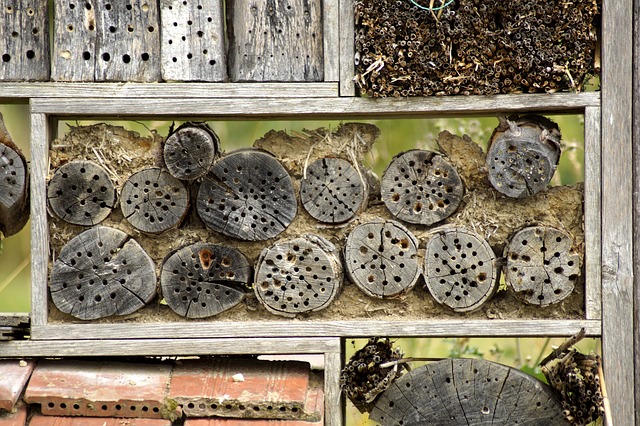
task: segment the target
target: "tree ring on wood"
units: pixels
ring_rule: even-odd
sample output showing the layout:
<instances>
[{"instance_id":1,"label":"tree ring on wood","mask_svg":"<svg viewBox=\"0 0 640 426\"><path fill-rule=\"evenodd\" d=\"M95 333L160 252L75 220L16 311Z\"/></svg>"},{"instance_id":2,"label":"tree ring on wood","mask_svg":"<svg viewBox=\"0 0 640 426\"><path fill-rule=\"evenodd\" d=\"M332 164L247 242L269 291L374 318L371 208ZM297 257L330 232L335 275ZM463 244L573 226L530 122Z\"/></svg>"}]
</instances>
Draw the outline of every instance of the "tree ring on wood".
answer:
<instances>
[{"instance_id":1,"label":"tree ring on wood","mask_svg":"<svg viewBox=\"0 0 640 426\"><path fill-rule=\"evenodd\" d=\"M458 312L469 312L479 308L496 292L499 275L499 271L495 254L487 242L478 234L468 229L451 226L447 226L432 231L426 240L425 263L425 283L431 294L438 303L443 304Z\"/></svg>"},{"instance_id":2,"label":"tree ring on wood","mask_svg":"<svg viewBox=\"0 0 640 426\"><path fill-rule=\"evenodd\" d=\"M342 266L335 246L322 237L314 235L306 235L302 237L278 243L271 247L262 251L257 267L254 288L258 300L272 313L287 317L293 317L299 314L308 313L324 309L332 302L339 292L343 275Z\"/></svg>"},{"instance_id":3,"label":"tree ring on wood","mask_svg":"<svg viewBox=\"0 0 640 426\"><path fill-rule=\"evenodd\" d=\"M345 248L345 261L348 277L367 295L378 298L390 298L400 296L412 289L420 275L421 269L417 258L418 242L414 235L402 225L394 221L375 220L370 222L364 223L354 228L347 238Z\"/></svg>"},{"instance_id":4,"label":"tree ring on wood","mask_svg":"<svg viewBox=\"0 0 640 426\"><path fill-rule=\"evenodd\" d=\"M187 190L183 183L165 171L159 168L148 168L131 175L122 187L120 204L123 214L132 226L146 233L160 233L177 226L186 215L189 203Z\"/></svg>"},{"instance_id":5,"label":"tree ring on wood","mask_svg":"<svg viewBox=\"0 0 640 426\"><path fill-rule=\"evenodd\" d=\"M511 286L518 297L527 303L544 307L561 301L572 293L576 282L581 273L581 261L580 256L574 247L573 238L567 233L558 229L545 226L536 226L522 229L513 236L505 250L505 256L507 260L505 277L507 284Z\"/></svg>"},{"instance_id":6,"label":"tree ring on wood","mask_svg":"<svg viewBox=\"0 0 640 426\"><path fill-rule=\"evenodd\" d=\"M367 197L365 182L356 168L350 163L344 159L327 157L316 160L306 170L306 177L301 180L300 195L303 206L310 215L321 222L330 223L340 223L352 219L362 206Z\"/></svg>"},{"instance_id":7,"label":"tree ring on wood","mask_svg":"<svg viewBox=\"0 0 640 426\"><path fill-rule=\"evenodd\" d=\"M217 245L202 243L198 243L181 248L169 256L165 261L162 267L160 278L162 293L167 304L173 311L188 318L201 318L213 316L232 308L242 301L251 282L252 268L246 257L236 249Z\"/></svg>"},{"instance_id":8,"label":"tree ring on wood","mask_svg":"<svg viewBox=\"0 0 640 426\"><path fill-rule=\"evenodd\" d=\"M113 184L104 168L91 161L77 160L62 165L56 170L48 184L47 193L47 199L52 212L60 219L72 224L86 226L91 226L101 222L108 217L116 203L116 192Z\"/></svg>"},{"instance_id":9,"label":"tree ring on wood","mask_svg":"<svg viewBox=\"0 0 640 426\"><path fill-rule=\"evenodd\" d=\"M116 315L128 315L148 304L156 294L156 275L153 261L137 242L122 231L102 226L98 226L85 231L73 238L63 247L52 268L50 286L52 300L59 310L82 320L91 320Z\"/></svg>"},{"instance_id":10,"label":"tree ring on wood","mask_svg":"<svg viewBox=\"0 0 640 426\"><path fill-rule=\"evenodd\" d=\"M479 425L483 424L563 426L567 424L564 418L562 405L557 394L547 385L536 378L514 368L481 359L445 359L418 367L399 378L379 397L370 413L371 419L384 425L422 426L427 425Z\"/></svg>"},{"instance_id":11,"label":"tree ring on wood","mask_svg":"<svg viewBox=\"0 0 640 426\"><path fill-rule=\"evenodd\" d=\"M169 172L175 177L182 180L193 180L202 177L208 172L219 153L220 149L219 139L213 130L208 127L205 123L185 123L176 129L173 133L169 135L164 144L163 151L163 156L164 162Z\"/></svg>"},{"instance_id":12,"label":"tree ring on wood","mask_svg":"<svg viewBox=\"0 0 640 426\"><path fill-rule=\"evenodd\" d=\"M29 198L28 189L29 173L27 163L19 149L10 140L10 138L4 127L4 123L0 114L0 138L7 139L7 144L0 142L0 230L6 238L17 233L22 229L28 220L29 216Z\"/></svg>"},{"instance_id":13,"label":"tree ring on wood","mask_svg":"<svg viewBox=\"0 0 640 426\"><path fill-rule=\"evenodd\" d=\"M464 191L463 184L455 168L441 155L430 151L420 150L413 150L397 155L392 161L384 172L381 183L381 197L391 214L400 220L414 224L431 225L443 220L455 212L461 201Z\"/></svg>"},{"instance_id":14,"label":"tree ring on wood","mask_svg":"<svg viewBox=\"0 0 640 426\"><path fill-rule=\"evenodd\" d=\"M257 150L241 150L230 154L214 164L209 174L206 175L198 191L197 200L197 212L205 224L212 229L225 235L248 241L262 241L276 236L286 229L293 220L297 211L297 204L291 178L282 165L270 154Z\"/></svg>"},{"instance_id":15,"label":"tree ring on wood","mask_svg":"<svg viewBox=\"0 0 640 426\"><path fill-rule=\"evenodd\" d=\"M523 198L537 193L546 188L554 174L561 154L560 135L557 125L544 117L533 115L521 117L515 116L508 119L501 118L501 122L492 135L486 159L490 182L496 190L512 198Z\"/></svg>"}]
</instances>

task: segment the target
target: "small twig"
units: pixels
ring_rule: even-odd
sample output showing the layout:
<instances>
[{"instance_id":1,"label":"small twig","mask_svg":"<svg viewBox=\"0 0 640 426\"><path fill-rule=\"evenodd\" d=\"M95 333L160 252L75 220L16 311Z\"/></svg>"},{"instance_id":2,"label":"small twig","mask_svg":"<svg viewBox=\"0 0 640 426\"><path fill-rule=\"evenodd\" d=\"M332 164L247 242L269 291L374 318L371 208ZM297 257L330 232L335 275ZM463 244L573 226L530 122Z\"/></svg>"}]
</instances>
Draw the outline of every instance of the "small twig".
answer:
<instances>
[{"instance_id":1,"label":"small twig","mask_svg":"<svg viewBox=\"0 0 640 426\"><path fill-rule=\"evenodd\" d=\"M605 426L613 426L612 419L612 415L610 403L608 398L608 394L606 388L604 376L602 367L602 363L599 363L598 368L598 374L600 387L602 395L605 414L604 418Z\"/></svg>"},{"instance_id":2,"label":"small twig","mask_svg":"<svg viewBox=\"0 0 640 426\"><path fill-rule=\"evenodd\" d=\"M27 256L12 272L1 284L0 282L0 292L2 292L30 263L30 257Z\"/></svg>"},{"instance_id":3,"label":"small twig","mask_svg":"<svg viewBox=\"0 0 640 426\"><path fill-rule=\"evenodd\" d=\"M548 363L552 360L559 357L572 346L576 344L583 339L586 333L585 329L581 327L581 330L575 335L569 338L549 355L542 360L539 365L544 365Z\"/></svg>"},{"instance_id":4,"label":"small twig","mask_svg":"<svg viewBox=\"0 0 640 426\"><path fill-rule=\"evenodd\" d=\"M543 355L546 350L546 349L550 342L551 338L547 337L544 343L542 348L539 353L533 365L540 365Z\"/></svg>"}]
</instances>

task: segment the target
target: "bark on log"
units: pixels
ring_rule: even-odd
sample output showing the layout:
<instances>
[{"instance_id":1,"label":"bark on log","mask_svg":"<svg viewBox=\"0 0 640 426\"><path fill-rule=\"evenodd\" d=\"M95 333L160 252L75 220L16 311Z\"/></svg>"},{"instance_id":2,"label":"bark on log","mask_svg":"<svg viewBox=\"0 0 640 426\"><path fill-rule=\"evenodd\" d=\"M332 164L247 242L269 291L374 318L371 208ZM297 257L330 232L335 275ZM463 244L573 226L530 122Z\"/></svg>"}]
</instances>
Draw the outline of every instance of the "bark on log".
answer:
<instances>
[{"instance_id":1,"label":"bark on log","mask_svg":"<svg viewBox=\"0 0 640 426\"><path fill-rule=\"evenodd\" d=\"M270 248L263 250L258 261L254 287L257 298L269 312L286 317L295 317L296 315L318 311L327 307L339 293L343 276L342 266L335 246L322 237L314 235L306 235L303 237L280 242Z\"/></svg>"},{"instance_id":2,"label":"bark on log","mask_svg":"<svg viewBox=\"0 0 640 426\"><path fill-rule=\"evenodd\" d=\"M115 315L125 315L130 314L141 308L151 301L156 293L156 278L154 262L138 243L123 232L112 228L99 226L87 230L73 238L63 247L52 268L50 280L51 298L59 310L82 320L90 320Z\"/></svg>"},{"instance_id":3,"label":"bark on log","mask_svg":"<svg viewBox=\"0 0 640 426\"><path fill-rule=\"evenodd\" d=\"M26 160L19 148L13 142L4 124L3 118L0 113L0 231L5 238L17 233L24 227L29 218L29 172Z\"/></svg>"},{"instance_id":4,"label":"bark on log","mask_svg":"<svg viewBox=\"0 0 640 426\"><path fill-rule=\"evenodd\" d=\"M178 226L186 215L189 204L189 194L183 183L165 171L158 168L149 168L138 172L129 177L123 186L120 201L123 214L130 224L141 231L149 233L159 233Z\"/></svg>"},{"instance_id":5,"label":"bark on log","mask_svg":"<svg viewBox=\"0 0 640 426\"><path fill-rule=\"evenodd\" d=\"M99 165L91 161L77 160L68 163L58 168L55 172L48 184L47 193L48 202L53 214L60 219L72 224L87 226L92 226L101 222L110 214L116 202L116 192L113 184L106 171Z\"/></svg>"},{"instance_id":6,"label":"bark on log","mask_svg":"<svg viewBox=\"0 0 640 426\"><path fill-rule=\"evenodd\" d=\"M217 245L202 243L198 243L181 248L169 256L163 264L160 279L163 296L169 307L177 313L188 318L201 318L213 316L232 308L242 301L251 282L252 268L245 256L235 249Z\"/></svg>"},{"instance_id":7,"label":"bark on log","mask_svg":"<svg viewBox=\"0 0 640 426\"><path fill-rule=\"evenodd\" d=\"M568 233L554 228L543 226L537 226L522 229L513 236L509 244L505 249L505 256L507 260L505 279L515 292L517 296L527 303L544 307L561 301L567 297L573 292L575 284L581 273L581 265L580 256L575 247L573 239Z\"/></svg>"},{"instance_id":8,"label":"bark on log","mask_svg":"<svg viewBox=\"0 0 640 426\"><path fill-rule=\"evenodd\" d=\"M464 191L463 184L455 168L442 156L433 152L421 150L413 150L397 155L392 161L384 172L381 183L381 197L391 214L400 220L415 224L430 225L441 221L454 213L461 201Z\"/></svg>"},{"instance_id":9,"label":"bark on log","mask_svg":"<svg viewBox=\"0 0 640 426\"><path fill-rule=\"evenodd\" d=\"M566 425L562 412L562 407L556 394L543 382L516 369L481 359L446 359L416 368L397 380L379 397L369 417L385 426L416 426L503 425L556 426Z\"/></svg>"},{"instance_id":10,"label":"bark on log","mask_svg":"<svg viewBox=\"0 0 640 426\"><path fill-rule=\"evenodd\" d=\"M192 180L197 179L205 175L211 167L214 161L220 155L220 142L218 137L214 131L205 123L184 123L168 136L163 147L163 157L164 163L168 170L175 178L183 180Z\"/></svg>"},{"instance_id":11,"label":"bark on log","mask_svg":"<svg viewBox=\"0 0 640 426\"><path fill-rule=\"evenodd\" d=\"M198 190L197 199L197 212L206 225L216 231L228 236L249 241L260 241L275 237L287 228L297 213L297 204L291 178L282 165L270 154L258 150L248 149L234 152L216 162Z\"/></svg>"},{"instance_id":12,"label":"bark on log","mask_svg":"<svg viewBox=\"0 0 640 426\"><path fill-rule=\"evenodd\" d=\"M421 273L421 269L417 257L418 241L412 233L399 223L392 221L377 220L362 224L353 229L347 238L345 246L345 263L349 278L364 292L371 297L382 298L391 298L400 296L412 289Z\"/></svg>"},{"instance_id":13,"label":"bark on log","mask_svg":"<svg viewBox=\"0 0 640 426\"><path fill-rule=\"evenodd\" d=\"M433 231L426 241L425 262L425 279L426 285L432 295L437 302L445 305L457 312L469 312L479 308L496 292L499 275L499 270L495 254L487 242L479 235L472 231L460 227L447 226Z\"/></svg>"},{"instance_id":14,"label":"bark on log","mask_svg":"<svg viewBox=\"0 0 640 426\"><path fill-rule=\"evenodd\" d=\"M560 157L561 151L560 141L561 135L557 125L547 118L536 115L526 115L521 117L516 115L508 118L500 117L500 123L492 135L489 144L486 160L490 181L496 190L512 198L523 198L534 194L546 188L554 174Z\"/></svg>"}]
</instances>

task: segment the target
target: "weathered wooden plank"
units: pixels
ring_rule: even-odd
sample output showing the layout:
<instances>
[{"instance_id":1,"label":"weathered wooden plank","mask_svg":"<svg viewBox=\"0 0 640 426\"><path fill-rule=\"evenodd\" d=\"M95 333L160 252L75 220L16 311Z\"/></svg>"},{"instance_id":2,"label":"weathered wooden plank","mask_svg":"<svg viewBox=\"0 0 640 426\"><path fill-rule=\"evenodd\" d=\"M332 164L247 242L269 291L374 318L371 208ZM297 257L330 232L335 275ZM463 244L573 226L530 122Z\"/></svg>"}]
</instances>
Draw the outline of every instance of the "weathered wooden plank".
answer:
<instances>
[{"instance_id":1,"label":"weathered wooden plank","mask_svg":"<svg viewBox=\"0 0 640 426\"><path fill-rule=\"evenodd\" d=\"M600 133L600 121L601 117L600 108L588 106L585 110L585 142L584 175L585 247L585 291L586 319L601 319L602 312L601 259L601 187L600 182L601 176ZM634 201L634 206L640 205Z\"/></svg>"},{"instance_id":2,"label":"weathered wooden plank","mask_svg":"<svg viewBox=\"0 0 640 426\"><path fill-rule=\"evenodd\" d=\"M228 68L231 81L324 81L322 7L321 0L302 0L255 2L251 0L232 0L226 3L227 22L229 41Z\"/></svg>"},{"instance_id":3,"label":"weathered wooden plank","mask_svg":"<svg viewBox=\"0 0 640 426\"><path fill-rule=\"evenodd\" d=\"M183 2L172 0L162 0L160 4L160 10L162 26L162 79L169 81L201 81L218 82L226 80L227 75L225 46L223 4L222 0L201 0L197 2Z\"/></svg>"},{"instance_id":4,"label":"weathered wooden plank","mask_svg":"<svg viewBox=\"0 0 640 426\"><path fill-rule=\"evenodd\" d=\"M323 39L324 61L324 81L339 81L340 76L339 72L340 52L340 41L339 2L335 0L322 0Z\"/></svg>"},{"instance_id":5,"label":"weathered wooden plank","mask_svg":"<svg viewBox=\"0 0 640 426\"><path fill-rule=\"evenodd\" d=\"M338 353L328 350L326 350L324 358L324 396L325 402L324 421L327 426L342 426L343 413L342 413L344 405L341 399L340 376L340 372L342 368L343 357L341 349Z\"/></svg>"},{"instance_id":6,"label":"weathered wooden plank","mask_svg":"<svg viewBox=\"0 0 640 426\"><path fill-rule=\"evenodd\" d=\"M355 65L354 61L355 49L355 28L354 5L354 0L339 0L340 54L340 61L339 65L340 79L340 96L349 97L355 96L356 92L354 80L355 74Z\"/></svg>"},{"instance_id":7,"label":"weathered wooden plank","mask_svg":"<svg viewBox=\"0 0 640 426\"><path fill-rule=\"evenodd\" d=\"M633 195L632 199L633 205L633 253L634 277L640 277L640 234L640 111L638 107L640 100L640 43L633 43L633 63L632 134L633 176ZM640 357L640 290L635 282L634 285L634 346L635 362L634 374L636 390L635 395L635 404L636 410L635 425L640 425L640 414L637 409L640 405L640 395L638 391L640 384L640 365L637 361ZM640 0L633 0L633 40L639 40L640 34ZM585 127L587 121L585 116Z\"/></svg>"},{"instance_id":8,"label":"weathered wooden plank","mask_svg":"<svg viewBox=\"0 0 640 426\"><path fill-rule=\"evenodd\" d=\"M628 372L634 362L633 342L634 338L633 294L634 288L633 236L632 177L632 77L633 15L632 0L603 1L602 24L602 141L602 247L603 355L604 371L611 404L611 423L617 425L629 424L635 415L635 400L628 395L634 395L634 376Z\"/></svg>"},{"instance_id":9,"label":"weathered wooden plank","mask_svg":"<svg viewBox=\"0 0 640 426\"><path fill-rule=\"evenodd\" d=\"M30 0L17 2L12 0L1 0L0 5L0 11L3 15L0 25L0 80L9 81L40 81L49 79L49 23L48 2L39 0Z\"/></svg>"}]
</instances>

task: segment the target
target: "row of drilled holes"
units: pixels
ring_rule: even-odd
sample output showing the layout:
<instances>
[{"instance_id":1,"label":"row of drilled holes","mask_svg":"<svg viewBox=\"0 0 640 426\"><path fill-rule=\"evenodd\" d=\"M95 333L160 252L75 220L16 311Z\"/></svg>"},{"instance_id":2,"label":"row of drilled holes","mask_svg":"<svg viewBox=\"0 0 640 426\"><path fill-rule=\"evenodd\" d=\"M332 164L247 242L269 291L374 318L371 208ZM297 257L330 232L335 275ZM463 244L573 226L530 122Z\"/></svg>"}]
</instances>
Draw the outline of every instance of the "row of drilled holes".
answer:
<instances>
[{"instance_id":1,"label":"row of drilled holes","mask_svg":"<svg viewBox=\"0 0 640 426\"><path fill-rule=\"evenodd\" d=\"M209 409L218 411L219 410L228 410L226 411L237 410L244 411L248 409L253 411L258 412L262 410L271 411L276 411L285 412L290 411L293 413L298 413L300 408L296 407L289 408L285 406L275 407L270 405L266 407L262 407L255 405L248 408L242 404L231 404L219 405L214 403L210 404L201 403L196 407L200 410L207 410ZM196 405L193 403L188 403L187 408L191 409L195 409Z\"/></svg>"},{"instance_id":2,"label":"row of drilled holes","mask_svg":"<svg viewBox=\"0 0 640 426\"><path fill-rule=\"evenodd\" d=\"M150 407L146 405L140 406L142 407L136 405L124 406L120 404L117 404L110 407L108 404L104 404L99 408L103 411L114 410L116 411L127 410L134 412L140 408L140 412L141 411L145 413L150 411L154 413L160 413L160 408L156 406ZM58 406L60 409L65 410L69 407L65 402L61 402ZM48 402L46 406L50 409L55 409L57 405L53 402ZM80 410L80 404L76 403L70 406L74 411ZM86 408L91 411L95 411L95 406L91 403L87 403Z\"/></svg>"},{"instance_id":3,"label":"row of drilled holes","mask_svg":"<svg viewBox=\"0 0 640 426\"><path fill-rule=\"evenodd\" d=\"M141 10L144 12L148 12L149 8L149 7L146 3L141 6ZM112 4L108 3L104 5L105 9L105 10L110 11L112 8ZM84 5L87 10L91 10L92 9L92 5L88 2L84 4ZM77 6L73 3L69 3L69 9L73 10ZM131 6L133 5L129 4L127 5L126 6L126 10L131 11L133 7ZM10 10L10 6L6 8Z\"/></svg>"},{"instance_id":4,"label":"row of drilled holes","mask_svg":"<svg viewBox=\"0 0 640 426\"><path fill-rule=\"evenodd\" d=\"M3 63L7 63L11 61L12 58L10 54L8 53L6 53L2 55L2 61ZM34 51L32 50L27 50L25 55L29 60L34 59L36 55Z\"/></svg>"}]
</instances>

